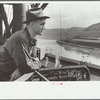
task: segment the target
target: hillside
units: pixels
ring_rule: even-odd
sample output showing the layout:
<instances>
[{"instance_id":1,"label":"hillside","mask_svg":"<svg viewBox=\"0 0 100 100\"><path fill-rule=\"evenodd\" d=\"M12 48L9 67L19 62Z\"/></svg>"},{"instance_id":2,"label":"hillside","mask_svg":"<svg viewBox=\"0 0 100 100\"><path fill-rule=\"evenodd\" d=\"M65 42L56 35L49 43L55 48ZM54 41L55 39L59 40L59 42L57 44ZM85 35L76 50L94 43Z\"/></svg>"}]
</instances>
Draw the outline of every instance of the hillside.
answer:
<instances>
[{"instance_id":1,"label":"hillside","mask_svg":"<svg viewBox=\"0 0 100 100\"><path fill-rule=\"evenodd\" d=\"M66 37L65 36L65 29L48 29L44 30L44 31L42 36L39 36L39 38L46 39L51 39L56 40L62 38Z\"/></svg>"},{"instance_id":2,"label":"hillside","mask_svg":"<svg viewBox=\"0 0 100 100\"><path fill-rule=\"evenodd\" d=\"M67 29L66 33L64 34L66 34L66 38L68 38L75 37L73 38L78 37L82 34L81 33L84 29L85 28L77 27L74 27Z\"/></svg>"},{"instance_id":3,"label":"hillside","mask_svg":"<svg viewBox=\"0 0 100 100\"><path fill-rule=\"evenodd\" d=\"M55 40L63 38L75 38L86 37L91 38L91 37L95 38L96 37L100 37L100 23L95 23L97 24L94 24L88 27L83 27L85 28L81 27L74 27L67 29L68 28L64 29L58 29L60 28L56 29L46 29L41 37L40 35L39 38L46 39L51 39Z\"/></svg>"},{"instance_id":4,"label":"hillside","mask_svg":"<svg viewBox=\"0 0 100 100\"><path fill-rule=\"evenodd\" d=\"M66 37L70 36L75 38L84 37L100 37L100 23L96 23L98 24L94 24L90 26L85 28L77 27L73 27L67 30L66 33Z\"/></svg>"}]
</instances>

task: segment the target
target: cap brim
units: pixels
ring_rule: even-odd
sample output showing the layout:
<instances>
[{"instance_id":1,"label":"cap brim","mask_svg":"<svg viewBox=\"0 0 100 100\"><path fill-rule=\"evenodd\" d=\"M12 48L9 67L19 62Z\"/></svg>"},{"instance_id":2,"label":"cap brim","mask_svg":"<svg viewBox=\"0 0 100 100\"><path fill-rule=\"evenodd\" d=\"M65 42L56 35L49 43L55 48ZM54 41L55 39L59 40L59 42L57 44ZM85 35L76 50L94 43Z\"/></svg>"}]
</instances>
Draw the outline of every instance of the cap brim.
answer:
<instances>
[{"instance_id":1,"label":"cap brim","mask_svg":"<svg viewBox=\"0 0 100 100\"><path fill-rule=\"evenodd\" d=\"M40 17L32 19L27 20L22 23L25 24L32 21L40 19L47 19L51 17L45 16L41 17Z\"/></svg>"}]
</instances>

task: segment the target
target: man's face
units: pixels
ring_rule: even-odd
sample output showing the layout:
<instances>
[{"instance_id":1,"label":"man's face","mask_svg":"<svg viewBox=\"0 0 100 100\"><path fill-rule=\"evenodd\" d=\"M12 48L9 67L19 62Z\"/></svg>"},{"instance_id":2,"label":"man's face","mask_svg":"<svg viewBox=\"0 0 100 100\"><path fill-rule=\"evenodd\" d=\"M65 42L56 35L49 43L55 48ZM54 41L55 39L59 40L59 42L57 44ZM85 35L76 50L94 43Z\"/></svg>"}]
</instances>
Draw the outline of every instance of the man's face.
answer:
<instances>
[{"instance_id":1,"label":"man's face","mask_svg":"<svg viewBox=\"0 0 100 100\"><path fill-rule=\"evenodd\" d=\"M45 29L45 25L46 19L43 19L39 20L33 21L33 32L37 35L42 35L43 30Z\"/></svg>"}]
</instances>

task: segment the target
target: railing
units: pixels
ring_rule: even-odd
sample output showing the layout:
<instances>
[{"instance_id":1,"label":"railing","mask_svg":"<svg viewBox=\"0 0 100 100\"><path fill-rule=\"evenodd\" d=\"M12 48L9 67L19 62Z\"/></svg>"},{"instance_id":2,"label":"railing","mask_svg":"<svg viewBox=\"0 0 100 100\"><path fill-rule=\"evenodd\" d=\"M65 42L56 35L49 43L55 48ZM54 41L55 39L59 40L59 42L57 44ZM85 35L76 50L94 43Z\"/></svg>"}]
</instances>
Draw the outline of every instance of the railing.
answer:
<instances>
[{"instance_id":1,"label":"railing","mask_svg":"<svg viewBox=\"0 0 100 100\"><path fill-rule=\"evenodd\" d=\"M82 65L83 66L67 66L60 68L45 68L41 69L37 72L32 75L27 81L45 81L43 80L48 81L89 81L90 79L90 73L87 67Z\"/></svg>"}]
</instances>

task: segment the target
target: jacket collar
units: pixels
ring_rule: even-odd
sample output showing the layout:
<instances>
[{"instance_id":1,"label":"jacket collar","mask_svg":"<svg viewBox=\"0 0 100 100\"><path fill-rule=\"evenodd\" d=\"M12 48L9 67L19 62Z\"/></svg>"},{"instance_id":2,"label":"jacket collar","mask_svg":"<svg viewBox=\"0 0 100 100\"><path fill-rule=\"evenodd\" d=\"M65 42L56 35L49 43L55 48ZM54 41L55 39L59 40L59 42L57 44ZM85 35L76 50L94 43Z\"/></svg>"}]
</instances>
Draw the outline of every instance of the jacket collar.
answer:
<instances>
[{"instance_id":1,"label":"jacket collar","mask_svg":"<svg viewBox=\"0 0 100 100\"><path fill-rule=\"evenodd\" d=\"M29 46L35 46L37 42L38 41L34 38L35 39L32 39L28 30L26 26L24 30L26 32L29 42Z\"/></svg>"}]
</instances>

